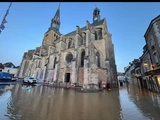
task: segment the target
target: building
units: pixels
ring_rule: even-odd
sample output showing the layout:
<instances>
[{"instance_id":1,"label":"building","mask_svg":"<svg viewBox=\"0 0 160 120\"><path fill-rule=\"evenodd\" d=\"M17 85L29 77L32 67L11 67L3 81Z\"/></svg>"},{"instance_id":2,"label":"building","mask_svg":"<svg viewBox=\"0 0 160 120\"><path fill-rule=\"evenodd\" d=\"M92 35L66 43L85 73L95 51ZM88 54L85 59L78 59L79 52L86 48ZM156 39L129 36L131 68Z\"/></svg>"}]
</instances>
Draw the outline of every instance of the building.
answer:
<instances>
[{"instance_id":1,"label":"building","mask_svg":"<svg viewBox=\"0 0 160 120\"><path fill-rule=\"evenodd\" d=\"M141 86L147 89L148 87L147 77L146 73L147 73L152 69L151 65L152 66L150 57L147 45L144 45L143 49L143 53L141 57L140 56L141 63L140 67L141 73L142 77L141 75L142 79L142 83L143 85Z\"/></svg>"},{"instance_id":2,"label":"building","mask_svg":"<svg viewBox=\"0 0 160 120\"><path fill-rule=\"evenodd\" d=\"M121 72L117 72L117 77L119 86L123 86L123 83L126 82L125 75L125 74Z\"/></svg>"},{"instance_id":3,"label":"building","mask_svg":"<svg viewBox=\"0 0 160 120\"><path fill-rule=\"evenodd\" d=\"M143 48L143 54L139 57L140 61L136 62L138 63L133 63L128 67L125 70L125 76L127 76L129 78L133 78L135 84L139 86L155 92L160 92L160 15L159 15L152 20L151 21L144 35L145 41L146 43Z\"/></svg>"},{"instance_id":4,"label":"building","mask_svg":"<svg viewBox=\"0 0 160 120\"><path fill-rule=\"evenodd\" d=\"M12 62L7 62L3 64L1 64L3 67L3 69L1 69L1 72L5 72L9 73L12 77L17 77L18 72L19 68L19 66L15 66Z\"/></svg>"},{"instance_id":5,"label":"building","mask_svg":"<svg viewBox=\"0 0 160 120\"><path fill-rule=\"evenodd\" d=\"M144 61L145 65L144 63L146 69L148 70L144 72L144 75L147 81L147 83L148 89L159 92L160 90L160 15L159 15L153 19L150 23L144 35L145 40L147 49L147 53L149 57Z\"/></svg>"},{"instance_id":6,"label":"building","mask_svg":"<svg viewBox=\"0 0 160 120\"><path fill-rule=\"evenodd\" d=\"M140 59L135 59L131 62L129 62L129 66L128 66L124 68L125 72L125 75L126 81L127 79L129 83L135 85L140 85L141 80L140 67Z\"/></svg>"},{"instance_id":7,"label":"building","mask_svg":"<svg viewBox=\"0 0 160 120\"><path fill-rule=\"evenodd\" d=\"M59 82L63 83L65 82L73 84L77 84L88 88L90 84L91 85L96 85L100 82L103 84L109 84L113 87L117 86L117 71L115 61L114 46L112 42L112 36L109 32L107 27L106 18L100 19L100 10L96 7L93 11L93 24L86 20L86 26L80 28L77 24L76 30L64 35L60 33L59 29L61 24L60 19L60 8L59 6L55 14L55 15L51 21L49 28L45 34L41 46L36 48L36 49L25 52L20 66L19 77L31 76L36 77L39 81L46 82L50 81L52 82L59 83Z\"/></svg>"},{"instance_id":8,"label":"building","mask_svg":"<svg viewBox=\"0 0 160 120\"><path fill-rule=\"evenodd\" d=\"M0 71L1 73L4 68L4 66L1 62L0 65Z\"/></svg>"}]
</instances>

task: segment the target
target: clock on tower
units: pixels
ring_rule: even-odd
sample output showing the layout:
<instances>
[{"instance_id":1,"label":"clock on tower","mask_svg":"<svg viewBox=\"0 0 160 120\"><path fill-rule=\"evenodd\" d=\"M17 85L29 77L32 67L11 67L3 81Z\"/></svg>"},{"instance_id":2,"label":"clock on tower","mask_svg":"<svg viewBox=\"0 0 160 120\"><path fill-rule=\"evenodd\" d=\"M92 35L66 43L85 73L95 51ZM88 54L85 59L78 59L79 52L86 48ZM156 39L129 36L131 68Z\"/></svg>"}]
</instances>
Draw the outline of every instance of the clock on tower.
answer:
<instances>
[{"instance_id":1,"label":"clock on tower","mask_svg":"<svg viewBox=\"0 0 160 120\"><path fill-rule=\"evenodd\" d=\"M100 20L100 10L96 7L93 12L93 23L99 22Z\"/></svg>"},{"instance_id":2,"label":"clock on tower","mask_svg":"<svg viewBox=\"0 0 160 120\"><path fill-rule=\"evenodd\" d=\"M94 20L97 20L99 18L95 17Z\"/></svg>"}]
</instances>

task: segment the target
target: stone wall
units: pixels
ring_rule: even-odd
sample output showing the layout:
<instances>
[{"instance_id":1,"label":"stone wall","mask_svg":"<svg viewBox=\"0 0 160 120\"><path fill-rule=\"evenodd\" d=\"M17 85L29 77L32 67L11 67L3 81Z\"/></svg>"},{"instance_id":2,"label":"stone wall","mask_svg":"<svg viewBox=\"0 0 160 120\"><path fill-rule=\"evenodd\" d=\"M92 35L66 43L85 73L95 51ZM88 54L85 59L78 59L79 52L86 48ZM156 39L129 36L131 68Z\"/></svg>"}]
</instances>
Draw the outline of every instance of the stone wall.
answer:
<instances>
[{"instance_id":1,"label":"stone wall","mask_svg":"<svg viewBox=\"0 0 160 120\"><path fill-rule=\"evenodd\" d=\"M80 68L79 69L79 84L83 84L84 80L84 68L82 67Z\"/></svg>"},{"instance_id":2,"label":"stone wall","mask_svg":"<svg viewBox=\"0 0 160 120\"><path fill-rule=\"evenodd\" d=\"M93 68L89 68L89 84L98 84L98 78L97 69Z\"/></svg>"},{"instance_id":3,"label":"stone wall","mask_svg":"<svg viewBox=\"0 0 160 120\"><path fill-rule=\"evenodd\" d=\"M102 69L98 69L97 73L98 71L98 80L101 81L103 82L101 83L106 83L107 81L107 75L106 70Z\"/></svg>"}]
</instances>

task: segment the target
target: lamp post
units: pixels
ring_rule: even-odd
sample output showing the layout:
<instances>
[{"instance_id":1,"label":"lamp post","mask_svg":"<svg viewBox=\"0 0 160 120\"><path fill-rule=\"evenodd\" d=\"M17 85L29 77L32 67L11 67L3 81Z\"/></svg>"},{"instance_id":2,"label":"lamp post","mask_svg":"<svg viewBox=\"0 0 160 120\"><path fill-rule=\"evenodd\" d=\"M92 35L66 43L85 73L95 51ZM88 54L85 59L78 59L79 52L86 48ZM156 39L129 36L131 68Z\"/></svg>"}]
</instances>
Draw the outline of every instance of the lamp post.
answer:
<instances>
[{"instance_id":1,"label":"lamp post","mask_svg":"<svg viewBox=\"0 0 160 120\"><path fill-rule=\"evenodd\" d=\"M146 62L144 62L144 66L147 67L148 65L148 63Z\"/></svg>"}]
</instances>

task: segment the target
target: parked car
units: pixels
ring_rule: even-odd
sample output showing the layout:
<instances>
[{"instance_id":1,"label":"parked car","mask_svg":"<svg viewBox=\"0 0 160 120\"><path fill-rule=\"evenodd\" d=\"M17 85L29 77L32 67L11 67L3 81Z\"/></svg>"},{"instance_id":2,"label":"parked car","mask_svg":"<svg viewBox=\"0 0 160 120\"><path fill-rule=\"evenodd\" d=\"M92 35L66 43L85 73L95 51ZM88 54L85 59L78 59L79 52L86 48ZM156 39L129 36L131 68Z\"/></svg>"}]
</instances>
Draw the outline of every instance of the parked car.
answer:
<instances>
[{"instance_id":1,"label":"parked car","mask_svg":"<svg viewBox=\"0 0 160 120\"><path fill-rule=\"evenodd\" d=\"M0 72L0 82L10 82L11 80L11 75L9 73L5 72Z\"/></svg>"},{"instance_id":2,"label":"parked car","mask_svg":"<svg viewBox=\"0 0 160 120\"><path fill-rule=\"evenodd\" d=\"M32 84L33 83L37 83L37 79L33 77L29 76L28 76L24 78L23 82L26 83Z\"/></svg>"},{"instance_id":3,"label":"parked car","mask_svg":"<svg viewBox=\"0 0 160 120\"><path fill-rule=\"evenodd\" d=\"M12 76L11 81L17 81L19 79L17 77L13 77Z\"/></svg>"}]
</instances>

